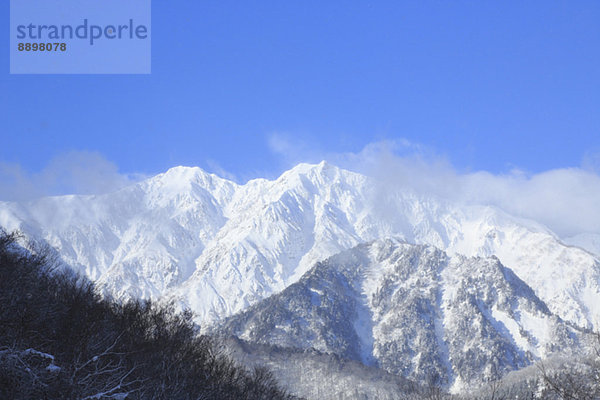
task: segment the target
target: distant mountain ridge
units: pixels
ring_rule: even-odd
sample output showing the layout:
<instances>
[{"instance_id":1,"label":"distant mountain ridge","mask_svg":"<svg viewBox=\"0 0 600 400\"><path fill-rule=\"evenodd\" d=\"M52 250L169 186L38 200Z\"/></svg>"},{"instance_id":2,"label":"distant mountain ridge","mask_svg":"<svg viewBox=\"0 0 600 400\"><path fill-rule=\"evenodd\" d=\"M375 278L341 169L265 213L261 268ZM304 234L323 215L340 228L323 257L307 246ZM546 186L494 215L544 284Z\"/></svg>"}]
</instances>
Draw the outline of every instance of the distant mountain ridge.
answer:
<instances>
[{"instance_id":1,"label":"distant mountain ridge","mask_svg":"<svg viewBox=\"0 0 600 400\"><path fill-rule=\"evenodd\" d=\"M256 179L240 185L196 168L178 167L113 193L93 196L65 196L44 198L26 203L0 203L0 226L10 230L17 229L52 246L65 262L94 280L106 292L118 297L137 297L171 299L193 310L204 327L243 310L296 282L319 261L360 244L388 237L397 237L411 243L432 245L453 256L457 254L486 257L494 255L528 285L554 314L581 327L600 328L600 262L597 256L580 248L566 245L550 231L537 223L516 218L492 207L459 205L418 195L409 190L392 190L370 177L338 168L324 162L316 165L300 164L274 180Z\"/></svg>"}]
</instances>

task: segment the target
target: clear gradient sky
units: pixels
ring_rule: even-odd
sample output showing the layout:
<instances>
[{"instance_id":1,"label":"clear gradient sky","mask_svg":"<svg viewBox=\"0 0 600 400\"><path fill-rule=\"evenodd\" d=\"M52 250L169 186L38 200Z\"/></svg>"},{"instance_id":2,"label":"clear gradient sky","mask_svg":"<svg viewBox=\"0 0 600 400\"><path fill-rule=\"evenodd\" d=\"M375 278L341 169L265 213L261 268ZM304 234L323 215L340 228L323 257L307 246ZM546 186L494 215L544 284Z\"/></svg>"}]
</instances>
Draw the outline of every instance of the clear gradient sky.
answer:
<instances>
[{"instance_id":1,"label":"clear gradient sky","mask_svg":"<svg viewBox=\"0 0 600 400\"><path fill-rule=\"evenodd\" d=\"M122 172L158 173L176 165L219 166L241 177L249 171L280 171L282 160L268 142L275 135L323 152L357 152L370 142L403 138L433 148L458 168L498 173L517 167L533 173L559 167L580 166L584 155L600 153L600 1L254 1L154 0L152 11L152 74L107 76L9 75L8 29L2 29L0 89L0 162L18 164L28 171L40 171L53 157L71 150L97 151L118 165ZM0 4L1 18L8 26L9 2Z\"/></svg>"}]
</instances>

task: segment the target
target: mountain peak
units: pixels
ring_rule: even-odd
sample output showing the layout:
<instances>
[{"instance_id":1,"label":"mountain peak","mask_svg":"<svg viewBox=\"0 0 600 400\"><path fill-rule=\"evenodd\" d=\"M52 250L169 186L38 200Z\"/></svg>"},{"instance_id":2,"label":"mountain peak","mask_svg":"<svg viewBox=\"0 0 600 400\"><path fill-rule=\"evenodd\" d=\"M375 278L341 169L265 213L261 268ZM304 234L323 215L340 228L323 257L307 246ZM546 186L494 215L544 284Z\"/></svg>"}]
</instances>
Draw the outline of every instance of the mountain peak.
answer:
<instances>
[{"instance_id":1,"label":"mountain peak","mask_svg":"<svg viewBox=\"0 0 600 400\"><path fill-rule=\"evenodd\" d=\"M149 186L155 186L158 188L166 188L178 191L185 190L191 188L192 184L196 184L209 190L214 190L224 186L228 186L235 187L237 184L229 180L208 172L197 166L192 167L186 166L177 166L169 169L165 172L148 179Z\"/></svg>"},{"instance_id":2,"label":"mountain peak","mask_svg":"<svg viewBox=\"0 0 600 400\"><path fill-rule=\"evenodd\" d=\"M305 163L300 163L282 174L277 181L305 177L315 184L328 184L343 179L365 178L365 177L357 173L341 168L323 160L317 164Z\"/></svg>"},{"instance_id":3,"label":"mountain peak","mask_svg":"<svg viewBox=\"0 0 600 400\"><path fill-rule=\"evenodd\" d=\"M199 177L211 176L217 177L216 175L208 173L201 168L196 166L191 167L189 166L177 166L170 168L165 172L157 175L166 178L170 180L178 180L182 181L184 180L188 181L197 179Z\"/></svg>"}]
</instances>

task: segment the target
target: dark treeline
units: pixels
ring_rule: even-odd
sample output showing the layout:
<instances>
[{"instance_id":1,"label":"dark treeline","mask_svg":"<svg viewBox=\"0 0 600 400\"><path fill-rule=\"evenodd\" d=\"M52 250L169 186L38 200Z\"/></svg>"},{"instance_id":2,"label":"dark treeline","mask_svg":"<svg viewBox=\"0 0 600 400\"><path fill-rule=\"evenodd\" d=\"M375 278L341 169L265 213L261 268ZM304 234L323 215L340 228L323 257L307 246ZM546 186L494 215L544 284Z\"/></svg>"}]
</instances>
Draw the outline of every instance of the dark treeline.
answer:
<instances>
[{"instance_id":1,"label":"dark treeline","mask_svg":"<svg viewBox=\"0 0 600 400\"><path fill-rule=\"evenodd\" d=\"M67 271L55 269L47 251L28 252L18 245L16 235L0 231L0 398L5 399L283 399L292 398L280 389L269 371L263 368L256 368L250 371L236 365L228 358L215 351L215 346L209 337L199 336L189 313L177 313L170 307L137 301L122 304L102 298L98 295L92 283Z\"/></svg>"}]
</instances>

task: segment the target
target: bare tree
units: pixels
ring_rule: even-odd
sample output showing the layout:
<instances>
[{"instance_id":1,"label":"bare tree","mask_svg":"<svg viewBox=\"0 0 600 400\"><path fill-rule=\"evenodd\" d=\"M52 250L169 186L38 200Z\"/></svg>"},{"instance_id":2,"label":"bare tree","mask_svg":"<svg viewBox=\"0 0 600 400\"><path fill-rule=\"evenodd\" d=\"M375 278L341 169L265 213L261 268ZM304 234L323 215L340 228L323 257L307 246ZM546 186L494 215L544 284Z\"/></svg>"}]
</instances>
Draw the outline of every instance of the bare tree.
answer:
<instances>
[{"instance_id":1,"label":"bare tree","mask_svg":"<svg viewBox=\"0 0 600 400\"><path fill-rule=\"evenodd\" d=\"M135 378L132 374L139 368L136 366L129 366L126 361L127 353L115 351L121 335L113 340L110 344L101 351L86 360L76 360L70 378L70 383L75 387L79 388L79 394L83 400L89 400L107 398L123 398L139 390L144 381L143 379Z\"/></svg>"},{"instance_id":2,"label":"bare tree","mask_svg":"<svg viewBox=\"0 0 600 400\"><path fill-rule=\"evenodd\" d=\"M501 393L501 388L502 384L500 380L493 380L488 383L488 394L489 392L488 399L491 400L505 400L505 395L504 397Z\"/></svg>"},{"instance_id":3,"label":"bare tree","mask_svg":"<svg viewBox=\"0 0 600 400\"><path fill-rule=\"evenodd\" d=\"M547 391L551 393L557 398L565 400L597 400L600 396L600 332L594 333L597 343L594 349L594 353L589 357L578 360L571 361L562 365L559 370L551 370L542 362L538 363L538 368Z\"/></svg>"}]
</instances>

